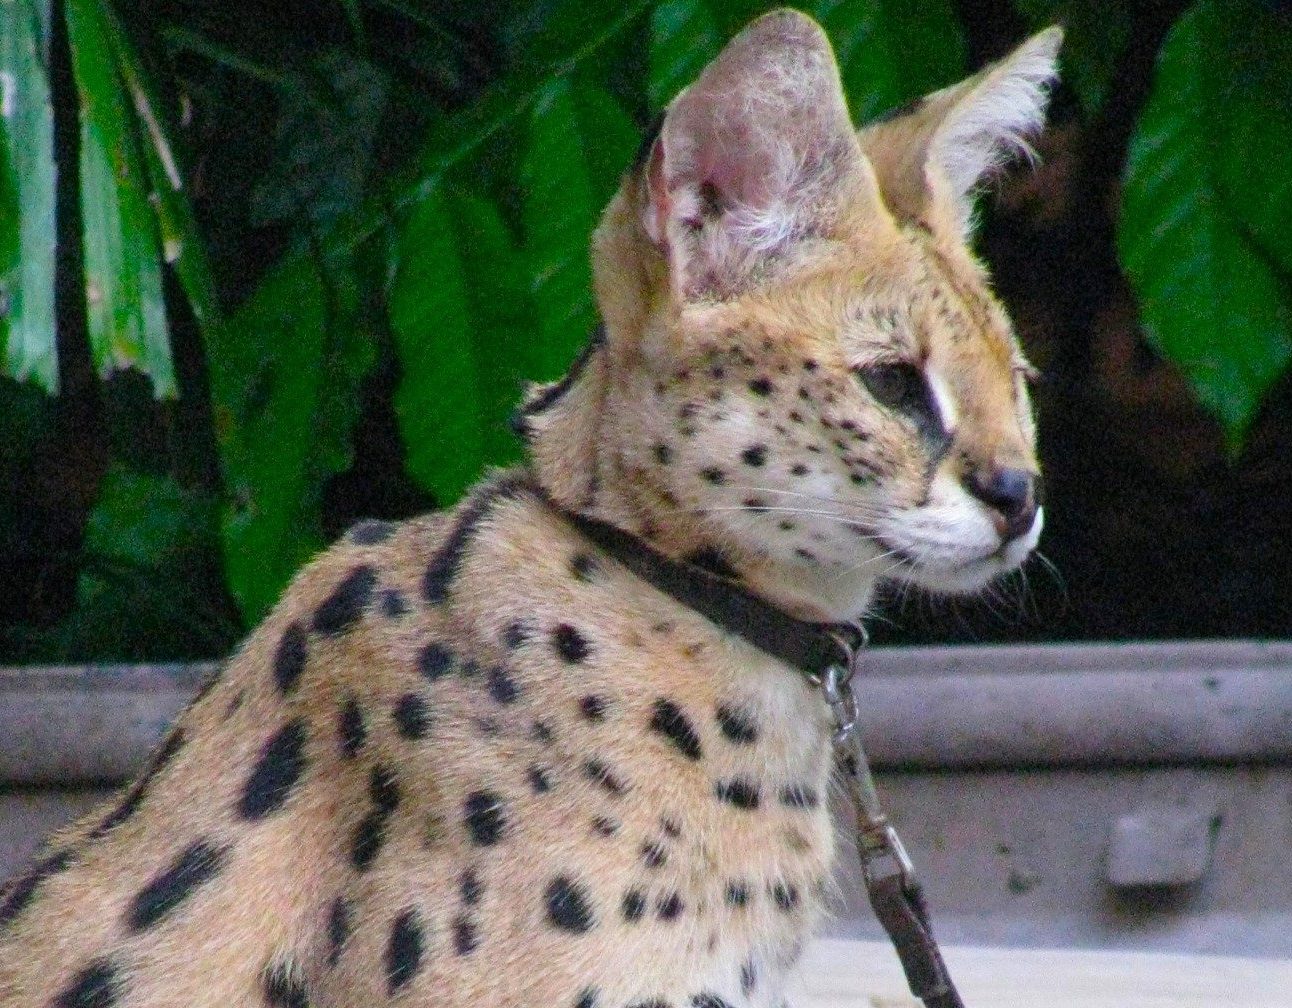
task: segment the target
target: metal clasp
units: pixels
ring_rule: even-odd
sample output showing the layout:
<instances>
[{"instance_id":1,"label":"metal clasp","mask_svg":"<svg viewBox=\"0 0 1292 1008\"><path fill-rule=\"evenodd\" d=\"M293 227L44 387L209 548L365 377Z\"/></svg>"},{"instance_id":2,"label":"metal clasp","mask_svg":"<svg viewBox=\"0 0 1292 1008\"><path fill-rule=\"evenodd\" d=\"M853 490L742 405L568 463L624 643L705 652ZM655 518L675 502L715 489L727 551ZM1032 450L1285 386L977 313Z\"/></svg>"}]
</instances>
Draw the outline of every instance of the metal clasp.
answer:
<instances>
[{"instance_id":1,"label":"metal clasp","mask_svg":"<svg viewBox=\"0 0 1292 1008\"><path fill-rule=\"evenodd\" d=\"M849 744L858 728L860 711L852 683L858 669L860 652L868 641L868 634L863 626L856 624L847 627L853 639L848 639L843 632L832 631L831 635L839 646L845 658L844 665L834 664L828 666L818 682L830 711L833 726L832 743L838 751Z\"/></svg>"},{"instance_id":2,"label":"metal clasp","mask_svg":"<svg viewBox=\"0 0 1292 1008\"><path fill-rule=\"evenodd\" d=\"M858 842L859 854L863 877L869 887L876 879L885 876L876 871L876 867L885 858L891 859L904 889L909 889L915 880L915 867L895 829L881 814L878 818L870 819L864 816L859 817Z\"/></svg>"}]
</instances>

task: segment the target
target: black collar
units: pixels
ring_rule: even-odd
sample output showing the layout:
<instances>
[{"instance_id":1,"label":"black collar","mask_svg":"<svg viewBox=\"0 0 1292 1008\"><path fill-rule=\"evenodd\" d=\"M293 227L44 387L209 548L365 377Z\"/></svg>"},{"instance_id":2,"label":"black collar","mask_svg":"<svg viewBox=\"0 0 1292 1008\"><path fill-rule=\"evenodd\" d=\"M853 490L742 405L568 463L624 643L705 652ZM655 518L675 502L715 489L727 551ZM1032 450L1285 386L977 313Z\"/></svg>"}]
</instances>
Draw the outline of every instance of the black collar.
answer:
<instances>
[{"instance_id":1,"label":"black collar","mask_svg":"<svg viewBox=\"0 0 1292 1008\"><path fill-rule=\"evenodd\" d=\"M607 523L563 509L553 502L553 506L581 533L627 569L668 596L772 656L815 679L830 665L848 666L852 649L861 643L861 632L852 624L817 623L800 620L736 584L699 567L668 558L637 537Z\"/></svg>"}]
</instances>

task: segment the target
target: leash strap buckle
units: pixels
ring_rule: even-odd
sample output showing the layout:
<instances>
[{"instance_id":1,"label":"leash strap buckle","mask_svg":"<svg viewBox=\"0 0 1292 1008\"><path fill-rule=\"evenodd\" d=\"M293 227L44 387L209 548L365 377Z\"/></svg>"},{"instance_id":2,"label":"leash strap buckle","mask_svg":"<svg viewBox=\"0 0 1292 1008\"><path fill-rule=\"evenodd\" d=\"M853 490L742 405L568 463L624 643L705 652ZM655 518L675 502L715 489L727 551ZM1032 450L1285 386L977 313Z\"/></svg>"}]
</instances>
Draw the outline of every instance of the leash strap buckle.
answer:
<instances>
[{"instance_id":1,"label":"leash strap buckle","mask_svg":"<svg viewBox=\"0 0 1292 1008\"><path fill-rule=\"evenodd\" d=\"M925 899L912 862L896 830L884 815L860 735L859 704L852 684L858 670L860 650L866 642L865 630L857 625L850 639L841 634L834 636L846 661L828 666L815 680L830 711L833 744L856 815L858 855L869 902L894 946L913 994L928 1008L964 1008L931 930Z\"/></svg>"}]
</instances>

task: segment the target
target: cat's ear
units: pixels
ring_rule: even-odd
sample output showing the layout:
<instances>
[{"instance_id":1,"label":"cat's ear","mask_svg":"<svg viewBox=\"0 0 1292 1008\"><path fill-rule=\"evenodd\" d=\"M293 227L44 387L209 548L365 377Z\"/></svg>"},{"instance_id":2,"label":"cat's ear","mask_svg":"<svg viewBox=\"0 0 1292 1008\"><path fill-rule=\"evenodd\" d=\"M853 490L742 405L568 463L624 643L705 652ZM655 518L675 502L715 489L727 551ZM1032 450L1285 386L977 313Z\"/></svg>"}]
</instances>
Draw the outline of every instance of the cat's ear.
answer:
<instances>
[{"instance_id":1,"label":"cat's ear","mask_svg":"<svg viewBox=\"0 0 1292 1008\"><path fill-rule=\"evenodd\" d=\"M833 53L825 34L811 18L784 9L759 17L734 38L698 78L670 104L646 159L640 184L640 215L645 232L666 257L672 288L681 298L718 297L737 292L800 250L804 243L832 237L860 215L886 215L879 200L877 185L849 118Z\"/></svg>"},{"instance_id":2,"label":"cat's ear","mask_svg":"<svg viewBox=\"0 0 1292 1008\"><path fill-rule=\"evenodd\" d=\"M1051 27L1027 40L1006 57L959 84L928 95L908 112L864 128L860 135L863 148L873 164L886 202L898 217L933 226L954 227L967 238L972 219L974 191L1013 157L1033 155L1028 140L1043 126L1050 85L1057 75L1056 62L1063 35L1061 28Z\"/></svg>"}]
</instances>

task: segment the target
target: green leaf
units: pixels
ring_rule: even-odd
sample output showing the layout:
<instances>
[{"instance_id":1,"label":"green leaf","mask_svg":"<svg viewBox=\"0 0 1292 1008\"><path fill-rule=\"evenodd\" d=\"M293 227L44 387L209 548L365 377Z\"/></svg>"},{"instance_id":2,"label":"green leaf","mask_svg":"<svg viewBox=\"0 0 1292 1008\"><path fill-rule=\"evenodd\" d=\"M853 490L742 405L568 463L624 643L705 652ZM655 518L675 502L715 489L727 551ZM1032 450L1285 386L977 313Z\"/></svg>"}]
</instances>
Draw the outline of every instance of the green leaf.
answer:
<instances>
[{"instance_id":1,"label":"green leaf","mask_svg":"<svg viewBox=\"0 0 1292 1008\"><path fill-rule=\"evenodd\" d=\"M375 64L342 49L329 48L315 56L309 71L287 73L280 87L281 98L275 136L275 154L273 162L253 190L249 212L252 223L261 226L278 223L299 224L312 233L355 211L369 191L374 166L373 149L387 99L388 85L384 72Z\"/></svg>"},{"instance_id":2,"label":"green leaf","mask_svg":"<svg viewBox=\"0 0 1292 1008\"><path fill-rule=\"evenodd\" d=\"M53 146L53 116L47 67L47 48L50 0L9 0L0 4L0 369L20 381L33 380L51 394L58 390L54 289L55 247L55 170Z\"/></svg>"},{"instance_id":3,"label":"green leaf","mask_svg":"<svg viewBox=\"0 0 1292 1008\"><path fill-rule=\"evenodd\" d=\"M1249 32L1249 22L1235 13L1232 4L1202 2L1187 11L1168 35L1161 52L1153 87L1129 147L1117 244L1121 261L1138 294L1145 332L1157 348L1181 368L1203 402L1222 422L1231 450L1237 451L1263 397L1292 360L1292 304L1287 277L1281 275L1225 201L1218 185L1227 158L1247 159L1247 151L1227 149L1221 139L1230 94L1224 82L1244 70L1230 61L1235 48L1234 33ZM1288 169L1246 161L1247 185L1264 185L1263 175Z\"/></svg>"},{"instance_id":4,"label":"green leaf","mask_svg":"<svg viewBox=\"0 0 1292 1008\"><path fill-rule=\"evenodd\" d=\"M237 632L211 562L216 552L216 501L206 494L183 486L170 476L141 472L115 462L104 476L86 525L75 608L55 627L41 635L46 659L134 660L204 656L223 652L234 640Z\"/></svg>"},{"instance_id":5,"label":"green leaf","mask_svg":"<svg viewBox=\"0 0 1292 1008\"><path fill-rule=\"evenodd\" d=\"M394 405L407 451L407 468L417 481L432 492L443 506L452 503L479 475L485 458L481 364L473 338L467 284L450 213L438 188L425 196L404 227L400 243L400 265L389 300L390 320L404 376L394 395Z\"/></svg>"},{"instance_id":6,"label":"green leaf","mask_svg":"<svg viewBox=\"0 0 1292 1008\"><path fill-rule=\"evenodd\" d=\"M1214 64L1227 70L1213 83L1219 92L1216 108L1218 186L1228 206L1254 243L1275 261L1285 280L1292 275L1292 127L1292 26L1287 15L1250 2L1240 4L1211 37L1216 49Z\"/></svg>"},{"instance_id":7,"label":"green leaf","mask_svg":"<svg viewBox=\"0 0 1292 1008\"><path fill-rule=\"evenodd\" d=\"M1119 63L1130 41L1133 10L1131 5L1100 0L1016 0L1016 5L1035 32L1055 24L1063 25L1065 33L1064 44L1060 55L1061 65L1060 77L1073 88L1087 116L1094 116L1103 106Z\"/></svg>"},{"instance_id":8,"label":"green leaf","mask_svg":"<svg viewBox=\"0 0 1292 1008\"><path fill-rule=\"evenodd\" d=\"M350 28L353 38L357 44L361 46L365 45L366 35L361 7L359 0L340 0L340 4Z\"/></svg>"},{"instance_id":9,"label":"green leaf","mask_svg":"<svg viewBox=\"0 0 1292 1008\"><path fill-rule=\"evenodd\" d=\"M257 621L271 607L295 571L323 544L320 513L325 480L347 467L352 459L351 434L359 408L359 384L374 360L373 340L360 311L356 265L334 260L325 275L313 258L291 257L270 272L250 300L208 335L208 356L215 428L229 501L221 518L226 572L231 590L249 624Z\"/></svg>"},{"instance_id":10,"label":"green leaf","mask_svg":"<svg viewBox=\"0 0 1292 1008\"><path fill-rule=\"evenodd\" d=\"M102 376L121 368L136 367L152 378L157 396L174 397L176 389L163 300L157 227L147 194L147 178L128 99L115 64L112 32L96 0L68 0L65 10L72 61L80 102L80 174L87 318L93 362Z\"/></svg>"},{"instance_id":11,"label":"green leaf","mask_svg":"<svg viewBox=\"0 0 1292 1008\"><path fill-rule=\"evenodd\" d=\"M185 555L213 545L216 513L214 500L182 486L171 477L138 472L115 463L104 476L95 504L88 517L83 548L100 558L139 568L161 568L175 563Z\"/></svg>"},{"instance_id":12,"label":"green leaf","mask_svg":"<svg viewBox=\"0 0 1292 1008\"><path fill-rule=\"evenodd\" d=\"M474 342L480 362L482 441L486 466L511 464L521 456L521 445L509 422L519 402L524 384L538 375L552 373L551 352L533 334L526 265L515 240L493 203L467 192L449 192L448 197L470 304Z\"/></svg>"},{"instance_id":13,"label":"green leaf","mask_svg":"<svg viewBox=\"0 0 1292 1008\"><path fill-rule=\"evenodd\" d=\"M831 39L839 63L845 91L854 120L861 124L922 95L959 81L965 74L966 44L963 31L951 0L812 0L801 8L818 19Z\"/></svg>"},{"instance_id":14,"label":"green leaf","mask_svg":"<svg viewBox=\"0 0 1292 1008\"><path fill-rule=\"evenodd\" d=\"M706 65L719 53L725 41L709 4L704 0L661 0L651 14L649 50L648 91L650 107L654 110L662 109L680 91L693 82Z\"/></svg>"},{"instance_id":15,"label":"green leaf","mask_svg":"<svg viewBox=\"0 0 1292 1008\"><path fill-rule=\"evenodd\" d=\"M121 78L133 104L141 134L141 145L148 172L149 200L156 213L164 259L175 271L198 324L204 328L216 322L220 312L218 296L204 241L185 190L180 161L171 138L175 135L158 89L112 9L106 6L101 9L104 27L110 35Z\"/></svg>"},{"instance_id":16,"label":"green leaf","mask_svg":"<svg viewBox=\"0 0 1292 1008\"><path fill-rule=\"evenodd\" d=\"M495 207L477 196L439 189L432 191L410 217L400 239L400 265L389 301L389 312L403 375L395 394L395 407L408 453L408 472L443 505L451 504L490 466L506 465L520 456L520 445L508 424L535 353L527 306L527 280L517 248Z\"/></svg>"},{"instance_id":17,"label":"green leaf","mask_svg":"<svg viewBox=\"0 0 1292 1008\"><path fill-rule=\"evenodd\" d=\"M545 349L544 372L534 377L553 378L568 364L596 321L589 257L589 239L602 211L616 189L639 143L639 134L622 109L602 89L566 78L549 83L533 108L521 161L522 215L537 323L535 338Z\"/></svg>"}]
</instances>

